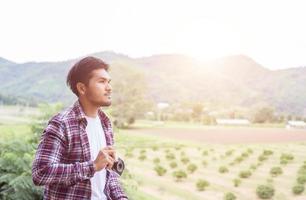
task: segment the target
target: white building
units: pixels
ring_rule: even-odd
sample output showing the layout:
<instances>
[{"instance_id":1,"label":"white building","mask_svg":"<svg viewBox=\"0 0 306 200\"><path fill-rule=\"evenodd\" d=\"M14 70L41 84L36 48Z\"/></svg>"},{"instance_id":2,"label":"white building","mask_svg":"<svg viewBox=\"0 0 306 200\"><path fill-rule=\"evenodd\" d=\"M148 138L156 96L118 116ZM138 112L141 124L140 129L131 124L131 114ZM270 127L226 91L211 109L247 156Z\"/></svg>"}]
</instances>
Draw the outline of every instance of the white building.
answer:
<instances>
[{"instance_id":1,"label":"white building","mask_svg":"<svg viewBox=\"0 0 306 200\"><path fill-rule=\"evenodd\" d=\"M290 120L292 121L288 121L286 125L286 128L289 129L296 128L300 128L305 129L306 127L306 123L303 121L298 121Z\"/></svg>"},{"instance_id":2,"label":"white building","mask_svg":"<svg viewBox=\"0 0 306 200\"><path fill-rule=\"evenodd\" d=\"M235 125L239 126L241 125L246 126L250 125L250 121L246 119L216 119L217 124L220 125Z\"/></svg>"}]
</instances>

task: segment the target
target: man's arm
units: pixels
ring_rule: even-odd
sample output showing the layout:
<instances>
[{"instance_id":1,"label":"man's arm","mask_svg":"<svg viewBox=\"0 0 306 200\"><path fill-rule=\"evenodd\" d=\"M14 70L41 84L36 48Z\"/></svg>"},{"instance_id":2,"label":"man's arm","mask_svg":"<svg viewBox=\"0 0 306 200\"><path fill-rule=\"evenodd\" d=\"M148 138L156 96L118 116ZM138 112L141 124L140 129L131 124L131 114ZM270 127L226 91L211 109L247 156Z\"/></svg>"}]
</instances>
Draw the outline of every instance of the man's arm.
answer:
<instances>
[{"instance_id":1,"label":"man's arm","mask_svg":"<svg viewBox=\"0 0 306 200\"><path fill-rule=\"evenodd\" d=\"M111 195L112 199L121 200L127 200L128 198L125 193L119 181L118 176L115 172L110 172L109 175L109 181L110 197Z\"/></svg>"},{"instance_id":2,"label":"man's arm","mask_svg":"<svg viewBox=\"0 0 306 200\"><path fill-rule=\"evenodd\" d=\"M48 125L44 130L33 164L32 169L32 178L35 185L42 185L57 184L72 185L80 181L84 180L89 179L93 176L95 172L94 170L93 161L82 162L78 162L71 164L66 164L60 163L61 158L64 154L66 147L66 142L64 134L64 129L60 122L53 120L51 120Z\"/></svg>"}]
</instances>

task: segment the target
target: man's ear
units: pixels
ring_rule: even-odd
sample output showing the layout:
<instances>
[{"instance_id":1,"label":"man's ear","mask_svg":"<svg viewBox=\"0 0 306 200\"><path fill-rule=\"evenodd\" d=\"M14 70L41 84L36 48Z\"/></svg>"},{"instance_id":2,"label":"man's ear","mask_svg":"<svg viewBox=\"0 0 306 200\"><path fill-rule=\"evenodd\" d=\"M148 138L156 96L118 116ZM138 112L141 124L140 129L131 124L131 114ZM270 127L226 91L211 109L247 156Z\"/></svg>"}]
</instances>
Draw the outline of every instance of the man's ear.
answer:
<instances>
[{"instance_id":1,"label":"man's ear","mask_svg":"<svg viewBox=\"0 0 306 200\"><path fill-rule=\"evenodd\" d=\"M77 91L78 89L78 94L83 95L85 94L86 90L85 84L84 84L80 82L79 81L76 85Z\"/></svg>"}]
</instances>

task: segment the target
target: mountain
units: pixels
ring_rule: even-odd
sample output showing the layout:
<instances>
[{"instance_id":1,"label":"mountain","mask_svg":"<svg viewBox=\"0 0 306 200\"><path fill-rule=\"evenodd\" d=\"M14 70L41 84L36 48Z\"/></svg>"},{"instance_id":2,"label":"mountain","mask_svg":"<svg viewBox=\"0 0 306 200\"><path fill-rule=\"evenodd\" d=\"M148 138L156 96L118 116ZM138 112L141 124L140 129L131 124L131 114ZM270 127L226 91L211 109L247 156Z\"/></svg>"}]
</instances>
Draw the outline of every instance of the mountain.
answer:
<instances>
[{"instance_id":1,"label":"mountain","mask_svg":"<svg viewBox=\"0 0 306 200\"><path fill-rule=\"evenodd\" d=\"M126 55L108 51L91 54L104 60L114 68L119 65L128 65L143 75L148 85L148 95L152 97L157 102L163 101L173 103L187 101L195 101L212 102L217 105L221 105L227 107L239 106L247 108L258 105L272 105L277 111L291 114L306 115L306 68L304 67L272 71L259 64L251 58L245 55L238 55L223 57L203 63L196 60L190 57L178 54L165 54L139 58L131 58ZM61 101L65 104L70 104L75 97L65 84L66 75L71 67L79 58L69 60L61 62L31 62L19 64L0 58L0 95L8 95L31 100L52 102ZM125 75L120 74L120 70L114 70L112 76L114 80Z\"/></svg>"}]
</instances>

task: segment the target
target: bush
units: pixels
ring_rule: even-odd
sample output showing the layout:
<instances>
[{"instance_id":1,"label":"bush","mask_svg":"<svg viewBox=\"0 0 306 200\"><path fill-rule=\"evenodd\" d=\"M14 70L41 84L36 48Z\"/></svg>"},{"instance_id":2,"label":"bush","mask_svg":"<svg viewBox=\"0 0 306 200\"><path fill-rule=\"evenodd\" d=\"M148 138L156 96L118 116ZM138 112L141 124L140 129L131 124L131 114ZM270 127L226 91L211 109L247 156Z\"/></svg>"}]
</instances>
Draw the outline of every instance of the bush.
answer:
<instances>
[{"instance_id":1,"label":"bush","mask_svg":"<svg viewBox=\"0 0 306 200\"><path fill-rule=\"evenodd\" d=\"M264 150L263 153L263 155L268 156L273 154L273 151L269 150Z\"/></svg>"},{"instance_id":2,"label":"bush","mask_svg":"<svg viewBox=\"0 0 306 200\"><path fill-rule=\"evenodd\" d=\"M304 190L304 188L305 190L304 185L300 184L296 184L298 185L293 186L292 191L295 195L297 195L301 194Z\"/></svg>"},{"instance_id":3,"label":"bush","mask_svg":"<svg viewBox=\"0 0 306 200\"><path fill-rule=\"evenodd\" d=\"M169 160L174 160L175 159L175 155L172 153L167 153L166 155L166 159Z\"/></svg>"},{"instance_id":4,"label":"bush","mask_svg":"<svg viewBox=\"0 0 306 200\"><path fill-rule=\"evenodd\" d=\"M306 182L306 174L300 174L299 176L298 174L297 181L300 185L301 184L305 184Z\"/></svg>"},{"instance_id":5,"label":"bush","mask_svg":"<svg viewBox=\"0 0 306 200\"><path fill-rule=\"evenodd\" d=\"M231 156L233 154L234 150L229 150L227 151L226 151L225 155L227 156Z\"/></svg>"},{"instance_id":6,"label":"bush","mask_svg":"<svg viewBox=\"0 0 306 200\"><path fill-rule=\"evenodd\" d=\"M153 161L153 163L157 164L160 163L160 159L158 158L154 158Z\"/></svg>"},{"instance_id":7,"label":"bush","mask_svg":"<svg viewBox=\"0 0 306 200\"><path fill-rule=\"evenodd\" d=\"M194 164L189 164L187 168L188 171L192 173L196 170L197 170L197 166Z\"/></svg>"},{"instance_id":8,"label":"bush","mask_svg":"<svg viewBox=\"0 0 306 200\"><path fill-rule=\"evenodd\" d=\"M251 170L256 170L257 169L257 165L255 164L251 164L250 167Z\"/></svg>"},{"instance_id":9,"label":"bush","mask_svg":"<svg viewBox=\"0 0 306 200\"><path fill-rule=\"evenodd\" d=\"M287 161L292 160L294 159L294 156L291 154L283 154L285 153L281 154L280 159L283 160L289 160Z\"/></svg>"},{"instance_id":10,"label":"bush","mask_svg":"<svg viewBox=\"0 0 306 200\"><path fill-rule=\"evenodd\" d=\"M250 177L252 173L250 172L252 171L246 170L245 171L241 171L239 174L239 177L242 178L246 178Z\"/></svg>"},{"instance_id":11,"label":"bush","mask_svg":"<svg viewBox=\"0 0 306 200\"><path fill-rule=\"evenodd\" d=\"M233 180L234 186L237 187L241 184L241 179L236 178L236 179Z\"/></svg>"},{"instance_id":12,"label":"bush","mask_svg":"<svg viewBox=\"0 0 306 200\"><path fill-rule=\"evenodd\" d=\"M207 186L209 186L209 182L205 180L201 179L199 179L196 183L197 190L200 191L204 191Z\"/></svg>"},{"instance_id":13,"label":"bush","mask_svg":"<svg viewBox=\"0 0 306 200\"><path fill-rule=\"evenodd\" d=\"M219 172L222 173L227 173L229 171L227 167L226 166L223 166L219 167Z\"/></svg>"},{"instance_id":14,"label":"bush","mask_svg":"<svg viewBox=\"0 0 306 200\"><path fill-rule=\"evenodd\" d=\"M267 156L261 155L258 157L258 161L262 162L263 161L267 160L269 158L265 157Z\"/></svg>"},{"instance_id":15,"label":"bush","mask_svg":"<svg viewBox=\"0 0 306 200\"><path fill-rule=\"evenodd\" d=\"M224 195L224 200L236 200L236 197L233 193L229 192Z\"/></svg>"},{"instance_id":16,"label":"bush","mask_svg":"<svg viewBox=\"0 0 306 200\"><path fill-rule=\"evenodd\" d=\"M167 171L166 169L161 166L156 166L154 169L159 176L163 176Z\"/></svg>"},{"instance_id":17,"label":"bush","mask_svg":"<svg viewBox=\"0 0 306 200\"><path fill-rule=\"evenodd\" d=\"M186 164L190 161L189 158L185 157L182 157L181 160L182 163Z\"/></svg>"},{"instance_id":18,"label":"bush","mask_svg":"<svg viewBox=\"0 0 306 200\"><path fill-rule=\"evenodd\" d=\"M202 152L203 157L204 156L208 156L208 154L209 154L207 150L206 150Z\"/></svg>"},{"instance_id":19,"label":"bush","mask_svg":"<svg viewBox=\"0 0 306 200\"><path fill-rule=\"evenodd\" d=\"M274 196L275 191L273 187L269 185L259 185L258 187L257 185L256 193L259 198L264 199L269 199Z\"/></svg>"},{"instance_id":20,"label":"bush","mask_svg":"<svg viewBox=\"0 0 306 200\"><path fill-rule=\"evenodd\" d=\"M270 170L270 174L274 177L275 177L282 174L283 172L281 168L279 167L272 167Z\"/></svg>"},{"instance_id":21,"label":"bush","mask_svg":"<svg viewBox=\"0 0 306 200\"><path fill-rule=\"evenodd\" d=\"M140 154L145 154L146 152L145 148L144 150L143 148L141 151L140 149Z\"/></svg>"},{"instance_id":22,"label":"bush","mask_svg":"<svg viewBox=\"0 0 306 200\"><path fill-rule=\"evenodd\" d=\"M147 158L145 154L144 156L143 154L139 156L138 159L142 161L146 159Z\"/></svg>"},{"instance_id":23,"label":"bush","mask_svg":"<svg viewBox=\"0 0 306 200\"><path fill-rule=\"evenodd\" d=\"M187 178L187 174L183 171L181 170L177 170L179 171L174 171L172 175L174 176L177 182L181 181L182 179Z\"/></svg>"},{"instance_id":24,"label":"bush","mask_svg":"<svg viewBox=\"0 0 306 200\"><path fill-rule=\"evenodd\" d=\"M205 160L204 161L203 159L202 164L205 168L208 164L209 163Z\"/></svg>"},{"instance_id":25,"label":"bush","mask_svg":"<svg viewBox=\"0 0 306 200\"><path fill-rule=\"evenodd\" d=\"M178 166L176 162L174 161L173 161L169 164L171 168L176 168Z\"/></svg>"}]
</instances>

